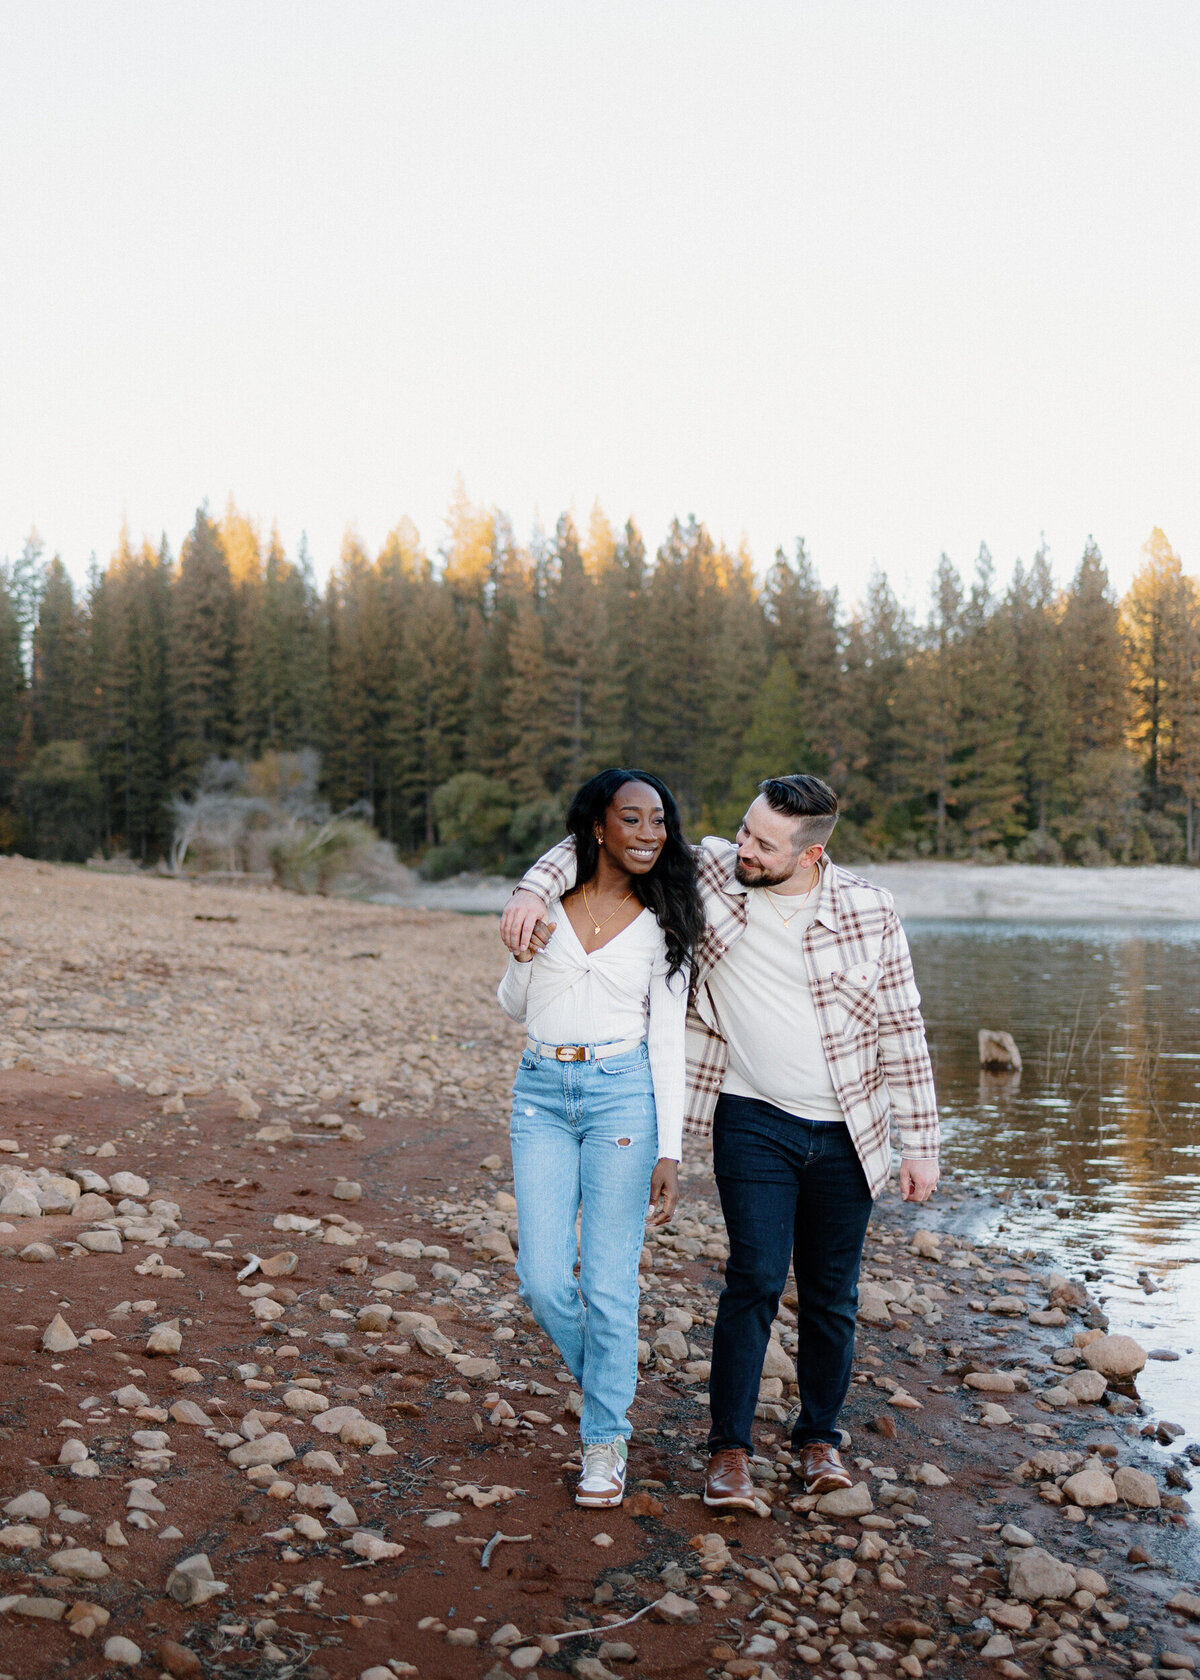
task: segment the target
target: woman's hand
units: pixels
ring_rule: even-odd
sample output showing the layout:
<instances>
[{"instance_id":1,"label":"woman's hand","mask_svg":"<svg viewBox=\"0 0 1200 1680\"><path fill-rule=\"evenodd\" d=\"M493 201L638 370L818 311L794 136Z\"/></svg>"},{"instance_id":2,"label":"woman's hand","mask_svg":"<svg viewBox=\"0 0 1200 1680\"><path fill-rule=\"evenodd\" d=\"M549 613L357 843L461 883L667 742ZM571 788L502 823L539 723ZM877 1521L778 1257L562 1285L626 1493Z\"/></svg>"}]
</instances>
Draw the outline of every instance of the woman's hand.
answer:
<instances>
[{"instance_id":1,"label":"woman's hand","mask_svg":"<svg viewBox=\"0 0 1200 1680\"><path fill-rule=\"evenodd\" d=\"M556 923L538 920L529 939L528 947L522 951L513 950L512 955L517 962L527 963L533 960L534 956L546 948L555 929Z\"/></svg>"},{"instance_id":2,"label":"woman's hand","mask_svg":"<svg viewBox=\"0 0 1200 1680\"><path fill-rule=\"evenodd\" d=\"M652 1228L666 1225L675 1214L679 1202L678 1163L670 1158L659 1158L653 1172L650 1189L650 1209L646 1224Z\"/></svg>"},{"instance_id":3,"label":"woman's hand","mask_svg":"<svg viewBox=\"0 0 1200 1680\"><path fill-rule=\"evenodd\" d=\"M521 957L529 950L533 936L539 927L549 926L552 932L553 924L545 924L542 919L546 906L538 896L524 889L517 889L513 894L501 917L500 932L502 940L513 955ZM532 947L536 949L544 948L545 939L541 945Z\"/></svg>"}]
</instances>

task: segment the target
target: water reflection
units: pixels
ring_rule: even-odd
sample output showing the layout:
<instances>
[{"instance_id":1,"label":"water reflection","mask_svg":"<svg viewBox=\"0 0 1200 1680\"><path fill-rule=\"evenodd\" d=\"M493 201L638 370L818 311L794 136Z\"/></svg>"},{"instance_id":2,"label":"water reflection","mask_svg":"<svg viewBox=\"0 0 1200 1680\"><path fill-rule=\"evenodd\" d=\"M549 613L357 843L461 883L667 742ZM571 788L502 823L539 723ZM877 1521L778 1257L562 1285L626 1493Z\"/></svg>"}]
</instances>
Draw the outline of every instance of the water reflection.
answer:
<instances>
[{"instance_id":1,"label":"water reflection","mask_svg":"<svg viewBox=\"0 0 1200 1680\"><path fill-rule=\"evenodd\" d=\"M1200 988L1197 984L1200 927L1165 927L1144 933L1125 926L911 922L907 925L924 1004L945 1128L945 1165L950 1176L1003 1197L999 1211L988 1212L986 1229L1012 1246L1049 1250L1102 1297L1113 1324L1151 1347L1168 1347L1182 1356L1177 1363L1150 1363L1138 1390L1154 1407L1200 1436ZM986 1075L979 1070L978 1031L984 1027L1011 1032L1023 1056L1020 1075Z\"/></svg>"}]
</instances>

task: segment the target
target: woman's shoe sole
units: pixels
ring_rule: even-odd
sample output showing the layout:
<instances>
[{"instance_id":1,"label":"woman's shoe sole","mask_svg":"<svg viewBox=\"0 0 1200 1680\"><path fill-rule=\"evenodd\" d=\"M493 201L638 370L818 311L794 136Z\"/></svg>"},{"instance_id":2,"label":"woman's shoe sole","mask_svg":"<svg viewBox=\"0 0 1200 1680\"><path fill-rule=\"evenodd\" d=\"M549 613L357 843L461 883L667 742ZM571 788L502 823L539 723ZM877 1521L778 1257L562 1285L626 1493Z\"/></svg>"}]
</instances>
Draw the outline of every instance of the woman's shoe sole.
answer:
<instances>
[{"instance_id":1,"label":"woman's shoe sole","mask_svg":"<svg viewBox=\"0 0 1200 1680\"><path fill-rule=\"evenodd\" d=\"M595 1509L604 1508L615 1508L622 1504L624 1497L624 1489L618 1495L610 1497L598 1496L575 1496L575 1502L578 1507Z\"/></svg>"}]
</instances>

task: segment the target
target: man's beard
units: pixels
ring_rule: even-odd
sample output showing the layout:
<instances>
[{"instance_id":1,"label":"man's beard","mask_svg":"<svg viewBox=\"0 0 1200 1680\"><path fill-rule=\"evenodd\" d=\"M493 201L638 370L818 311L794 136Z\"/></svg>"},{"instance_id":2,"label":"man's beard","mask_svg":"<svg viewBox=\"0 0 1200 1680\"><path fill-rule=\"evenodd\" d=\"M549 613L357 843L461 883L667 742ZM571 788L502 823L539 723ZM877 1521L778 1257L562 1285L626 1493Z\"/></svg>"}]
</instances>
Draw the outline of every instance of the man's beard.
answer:
<instances>
[{"instance_id":1,"label":"man's beard","mask_svg":"<svg viewBox=\"0 0 1200 1680\"><path fill-rule=\"evenodd\" d=\"M781 873L773 874L761 869L748 867L739 859L735 865L735 878L739 884L748 887L764 887L768 888L782 884L791 878L795 871L795 861Z\"/></svg>"}]
</instances>

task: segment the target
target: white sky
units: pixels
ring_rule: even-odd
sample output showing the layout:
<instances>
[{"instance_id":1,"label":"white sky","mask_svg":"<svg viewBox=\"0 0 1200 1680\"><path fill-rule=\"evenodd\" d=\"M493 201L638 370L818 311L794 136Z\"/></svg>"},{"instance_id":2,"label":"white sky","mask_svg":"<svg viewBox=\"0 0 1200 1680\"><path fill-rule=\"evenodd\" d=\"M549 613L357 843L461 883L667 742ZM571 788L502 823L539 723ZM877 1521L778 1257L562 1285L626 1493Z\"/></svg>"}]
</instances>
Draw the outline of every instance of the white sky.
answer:
<instances>
[{"instance_id":1,"label":"white sky","mask_svg":"<svg viewBox=\"0 0 1200 1680\"><path fill-rule=\"evenodd\" d=\"M915 600L943 548L966 570L984 538L1002 575L1045 534L1062 577L1093 532L1121 585L1154 523L1200 571L1200 7L1192 0L737 0L318 0L0 0L0 554L15 555L32 523L79 575L91 550L108 557L125 514L135 538L166 531L175 552L202 498L219 513L229 494L294 547L303 528L323 575L351 521L372 549L403 513L435 548L457 473L473 499L508 510L520 536L572 505L582 521L597 497L615 523L633 512L653 550L672 515L694 512L730 544L745 536L759 565L802 532L823 578L857 597L874 560Z\"/></svg>"}]
</instances>

